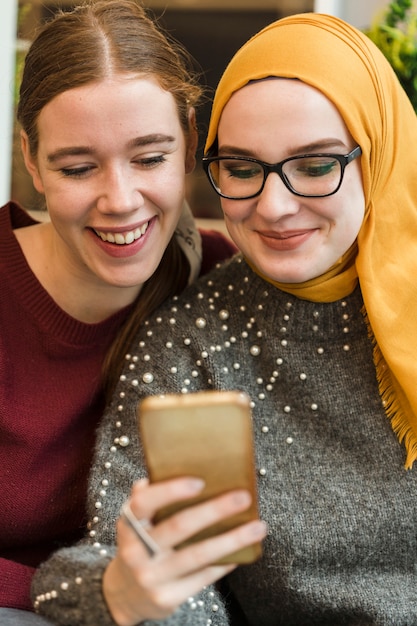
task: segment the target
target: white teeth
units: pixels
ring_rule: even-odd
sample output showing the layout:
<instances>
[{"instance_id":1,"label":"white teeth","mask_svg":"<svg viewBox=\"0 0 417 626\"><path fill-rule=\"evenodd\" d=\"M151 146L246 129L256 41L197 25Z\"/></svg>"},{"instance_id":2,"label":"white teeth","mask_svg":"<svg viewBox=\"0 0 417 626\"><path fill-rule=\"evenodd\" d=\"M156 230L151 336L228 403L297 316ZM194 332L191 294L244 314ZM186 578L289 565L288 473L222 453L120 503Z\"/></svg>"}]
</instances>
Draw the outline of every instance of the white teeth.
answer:
<instances>
[{"instance_id":1,"label":"white teeth","mask_svg":"<svg viewBox=\"0 0 417 626\"><path fill-rule=\"evenodd\" d=\"M140 238L147 230L149 222L143 224L140 228L137 228L133 231L128 231L125 233L116 233L99 231L95 230L96 233L103 241L117 244L118 245L127 245L132 243L136 240Z\"/></svg>"}]
</instances>

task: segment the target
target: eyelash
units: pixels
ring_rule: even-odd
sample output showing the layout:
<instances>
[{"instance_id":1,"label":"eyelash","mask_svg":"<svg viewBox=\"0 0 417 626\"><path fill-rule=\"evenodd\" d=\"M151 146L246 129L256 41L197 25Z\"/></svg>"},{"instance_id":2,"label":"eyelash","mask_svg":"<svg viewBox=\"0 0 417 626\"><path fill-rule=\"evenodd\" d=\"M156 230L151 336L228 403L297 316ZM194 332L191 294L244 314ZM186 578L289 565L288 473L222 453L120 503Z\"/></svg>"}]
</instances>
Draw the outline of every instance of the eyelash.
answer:
<instances>
[{"instance_id":1,"label":"eyelash","mask_svg":"<svg viewBox=\"0 0 417 626\"><path fill-rule=\"evenodd\" d=\"M60 172L66 177L76 178L80 178L86 173L92 169L91 167L82 167L78 168L64 168L60 169Z\"/></svg>"},{"instance_id":2,"label":"eyelash","mask_svg":"<svg viewBox=\"0 0 417 626\"><path fill-rule=\"evenodd\" d=\"M150 169L166 161L166 155L162 154L151 157L146 158L138 160L138 163L148 169Z\"/></svg>"},{"instance_id":3,"label":"eyelash","mask_svg":"<svg viewBox=\"0 0 417 626\"><path fill-rule=\"evenodd\" d=\"M68 168L63 168L59 171L66 177L73 178L82 178L95 167L93 166L82 166L84 167ZM163 154L138 160L133 162L141 166L145 169L152 169L160 164L164 163L166 160L166 156Z\"/></svg>"}]
</instances>

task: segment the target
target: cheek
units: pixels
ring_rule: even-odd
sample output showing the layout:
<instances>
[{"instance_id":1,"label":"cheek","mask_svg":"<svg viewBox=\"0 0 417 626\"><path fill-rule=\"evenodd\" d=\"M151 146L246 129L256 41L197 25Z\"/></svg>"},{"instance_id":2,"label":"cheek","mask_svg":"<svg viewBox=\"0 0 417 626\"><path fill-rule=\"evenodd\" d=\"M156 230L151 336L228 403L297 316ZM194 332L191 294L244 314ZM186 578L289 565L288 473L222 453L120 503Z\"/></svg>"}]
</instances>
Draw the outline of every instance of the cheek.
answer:
<instances>
[{"instance_id":1,"label":"cheek","mask_svg":"<svg viewBox=\"0 0 417 626\"><path fill-rule=\"evenodd\" d=\"M177 198L185 195L186 185L186 174L184 165L181 162L178 166L157 174L151 185L147 189L147 194L159 198L162 204L169 204L173 198Z\"/></svg>"},{"instance_id":2,"label":"cheek","mask_svg":"<svg viewBox=\"0 0 417 626\"><path fill-rule=\"evenodd\" d=\"M363 222L364 214L364 198L362 193L357 194L353 194L350 199L343 203L343 206L340 207L339 217L335 217L333 221L334 229L333 233L336 233L335 244L339 249L338 251L342 253L346 252L356 240Z\"/></svg>"},{"instance_id":3,"label":"cheek","mask_svg":"<svg viewBox=\"0 0 417 626\"><path fill-rule=\"evenodd\" d=\"M233 223L238 223L244 220L249 217L254 211L254 206L251 200L241 201L235 201L221 198L221 207L223 212L226 219Z\"/></svg>"},{"instance_id":4,"label":"cheek","mask_svg":"<svg viewBox=\"0 0 417 626\"><path fill-rule=\"evenodd\" d=\"M67 187L64 180L62 184L51 185L46 189L45 198L46 205L51 221L65 225L66 228L86 219L86 217L90 212L95 203L95 198L91 196L87 186L75 185L71 185L71 188Z\"/></svg>"},{"instance_id":5,"label":"cheek","mask_svg":"<svg viewBox=\"0 0 417 626\"><path fill-rule=\"evenodd\" d=\"M350 246L355 240L362 225L365 213L365 199L360 170L352 168L350 172L347 170L341 187L335 195L328 198L329 202L326 212L327 218L332 221L338 231L338 238L344 241ZM334 203L331 202L334 197Z\"/></svg>"},{"instance_id":6,"label":"cheek","mask_svg":"<svg viewBox=\"0 0 417 626\"><path fill-rule=\"evenodd\" d=\"M348 222L350 222L353 239L356 239L363 222L365 214L365 200L364 193L362 185L358 185L352 194L352 198L348 208Z\"/></svg>"},{"instance_id":7,"label":"cheek","mask_svg":"<svg viewBox=\"0 0 417 626\"><path fill-rule=\"evenodd\" d=\"M351 171L347 173L350 175L346 182L349 184L346 184L348 200L347 198L348 210L352 224L352 228L357 230L356 235L359 230L364 218L365 212L365 196L362 178L362 174L359 166L359 162L354 162Z\"/></svg>"}]
</instances>

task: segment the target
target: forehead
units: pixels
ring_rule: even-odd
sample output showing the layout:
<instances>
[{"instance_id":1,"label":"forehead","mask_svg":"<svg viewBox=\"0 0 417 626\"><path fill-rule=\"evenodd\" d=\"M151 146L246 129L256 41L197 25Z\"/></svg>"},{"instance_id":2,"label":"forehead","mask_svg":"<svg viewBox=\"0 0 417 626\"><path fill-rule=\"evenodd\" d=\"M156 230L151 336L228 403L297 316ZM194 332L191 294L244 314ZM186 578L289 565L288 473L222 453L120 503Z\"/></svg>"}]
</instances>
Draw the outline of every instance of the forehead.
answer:
<instances>
[{"instance_id":1,"label":"forehead","mask_svg":"<svg viewBox=\"0 0 417 626\"><path fill-rule=\"evenodd\" d=\"M54 98L43 108L38 118L39 139L48 140L58 131L61 137L73 141L82 134L85 141L91 141L105 136L114 137L124 133L140 135L151 132L180 132L179 116L175 100L171 93L164 90L154 78L125 75L110 78L65 91Z\"/></svg>"},{"instance_id":2,"label":"forehead","mask_svg":"<svg viewBox=\"0 0 417 626\"><path fill-rule=\"evenodd\" d=\"M257 135L269 133L271 138L293 137L297 144L304 137L306 143L317 140L322 136L334 136L344 141L351 138L342 117L335 105L319 90L296 79L269 78L251 82L234 93L224 107L219 121L218 136L220 142L229 141L229 136L237 134L239 126L242 142L246 138L252 142L256 140Z\"/></svg>"}]
</instances>

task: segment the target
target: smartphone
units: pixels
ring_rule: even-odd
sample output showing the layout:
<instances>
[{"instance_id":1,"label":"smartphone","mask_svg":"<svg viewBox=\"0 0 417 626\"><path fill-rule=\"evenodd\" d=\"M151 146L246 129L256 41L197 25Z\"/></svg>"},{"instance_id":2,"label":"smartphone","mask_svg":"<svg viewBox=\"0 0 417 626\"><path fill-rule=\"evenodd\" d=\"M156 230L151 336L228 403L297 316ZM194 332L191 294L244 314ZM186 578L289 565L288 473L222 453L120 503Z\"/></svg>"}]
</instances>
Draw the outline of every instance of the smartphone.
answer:
<instances>
[{"instance_id":1,"label":"smartphone","mask_svg":"<svg viewBox=\"0 0 417 626\"><path fill-rule=\"evenodd\" d=\"M258 519L257 491L250 400L247 394L239 391L204 391L184 394L170 394L163 396L150 396L141 401L138 406L139 427L150 481L155 482L183 476L196 476L205 480L205 488L197 497L169 505L158 512L154 521L162 520L180 510L234 489L246 489L251 493L252 503L248 509L205 529L177 547L181 547L224 532L253 519ZM256 543L223 558L216 563L249 563L261 557L261 543Z\"/></svg>"}]
</instances>

